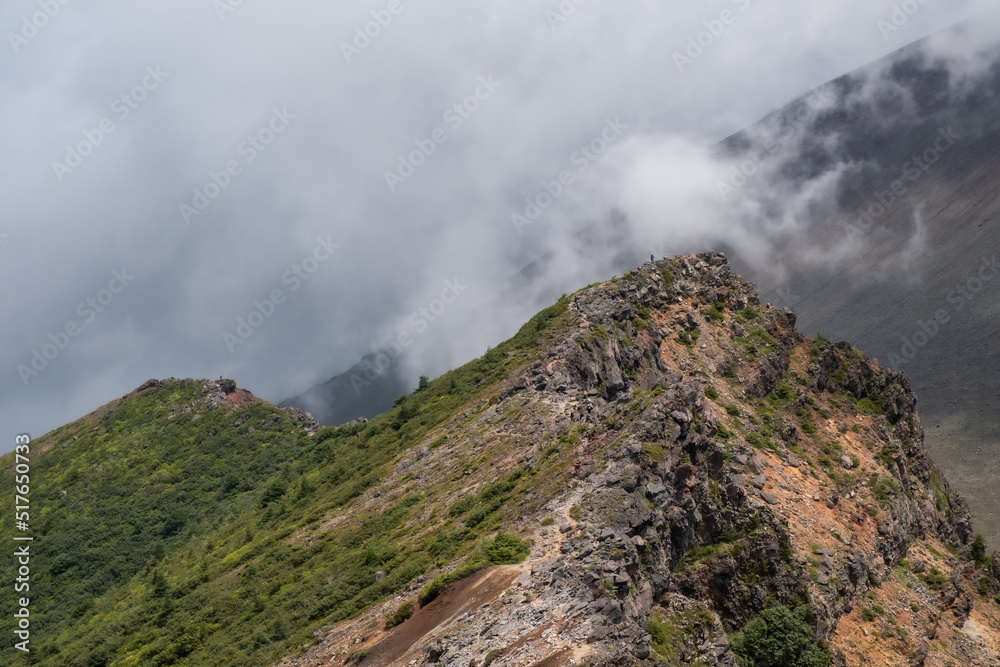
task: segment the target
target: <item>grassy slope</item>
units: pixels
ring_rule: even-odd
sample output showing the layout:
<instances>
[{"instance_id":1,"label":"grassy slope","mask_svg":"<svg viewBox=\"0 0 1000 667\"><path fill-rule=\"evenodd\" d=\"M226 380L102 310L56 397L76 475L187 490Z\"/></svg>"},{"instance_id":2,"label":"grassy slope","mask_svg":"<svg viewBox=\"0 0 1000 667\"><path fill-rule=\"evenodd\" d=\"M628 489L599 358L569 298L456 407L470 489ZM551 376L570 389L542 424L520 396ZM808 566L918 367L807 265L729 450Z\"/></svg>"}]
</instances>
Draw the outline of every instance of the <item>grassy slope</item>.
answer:
<instances>
[{"instance_id":1,"label":"grassy slope","mask_svg":"<svg viewBox=\"0 0 1000 667\"><path fill-rule=\"evenodd\" d=\"M433 525L414 542L406 525L422 512L423 495L406 496L391 509L356 525L338 526L306 545L286 539L299 528L316 525L379 481L400 452L422 443L435 446L435 428L490 391L491 385L540 356L543 338L557 336L571 320L566 297L528 322L513 338L397 402L396 408L363 425L324 429L311 439L291 421L290 415L266 403L212 411L198 399L206 393L200 382L172 381L54 431L32 443L32 524L36 538L32 572L32 660L4 644L0 663L71 666L130 665L267 665L309 640L318 627L347 617L401 588L432 567L466 554L475 562L483 552L481 536L499 527L502 501L531 484L529 476L478 495L466 510L481 515L476 526L456 531ZM13 454L0 460L7 489L13 482ZM0 539L11 545L12 521L0 524ZM10 638L13 620L7 614L0 622L0 633ZM14 565L9 555L2 562L5 577L11 581ZM387 572L386 578L375 584L377 570ZM47 443L54 443L49 452L36 454Z\"/></svg>"}]
</instances>

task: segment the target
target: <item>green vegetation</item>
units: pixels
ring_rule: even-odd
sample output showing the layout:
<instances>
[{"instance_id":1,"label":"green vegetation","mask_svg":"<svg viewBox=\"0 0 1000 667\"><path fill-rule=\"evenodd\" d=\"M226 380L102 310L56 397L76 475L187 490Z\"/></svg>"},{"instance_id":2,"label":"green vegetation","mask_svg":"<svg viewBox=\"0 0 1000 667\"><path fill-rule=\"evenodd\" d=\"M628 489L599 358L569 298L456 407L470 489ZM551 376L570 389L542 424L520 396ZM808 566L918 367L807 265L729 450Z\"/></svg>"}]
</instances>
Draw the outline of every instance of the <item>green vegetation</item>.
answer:
<instances>
[{"instance_id":1,"label":"green vegetation","mask_svg":"<svg viewBox=\"0 0 1000 667\"><path fill-rule=\"evenodd\" d=\"M787 401L795 398L795 390L785 382L779 384L775 391L769 397L774 402Z\"/></svg>"},{"instance_id":2,"label":"green vegetation","mask_svg":"<svg viewBox=\"0 0 1000 667\"><path fill-rule=\"evenodd\" d=\"M650 458L652 460L657 463L662 463L665 459L665 451L661 443L645 442L642 446L644 451Z\"/></svg>"},{"instance_id":3,"label":"green vegetation","mask_svg":"<svg viewBox=\"0 0 1000 667\"><path fill-rule=\"evenodd\" d=\"M896 469L896 466L892 450L883 447L876 455L877 459L887 471L892 472Z\"/></svg>"},{"instance_id":4,"label":"green vegetation","mask_svg":"<svg viewBox=\"0 0 1000 667\"><path fill-rule=\"evenodd\" d=\"M944 491L942 483L935 473L932 471L931 476L931 480L935 495L935 500L936 506L939 511L943 511L948 508L950 503L947 495Z\"/></svg>"},{"instance_id":5,"label":"green vegetation","mask_svg":"<svg viewBox=\"0 0 1000 667\"><path fill-rule=\"evenodd\" d=\"M898 493L898 489L892 478L887 476L880 476L874 472L869 479L869 487L871 488L876 500L883 509L887 508L891 505L893 497Z\"/></svg>"},{"instance_id":6,"label":"green vegetation","mask_svg":"<svg viewBox=\"0 0 1000 667\"><path fill-rule=\"evenodd\" d=\"M464 520L465 528L472 528L479 525L505 505L518 485L518 481L525 475L524 469L519 469L502 479L489 485L477 494L462 499L453 504L449 512L449 516L456 517L468 513Z\"/></svg>"},{"instance_id":7,"label":"green vegetation","mask_svg":"<svg viewBox=\"0 0 1000 667\"><path fill-rule=\"evenodd\" d=\"M829 343L828 339L821 333L817 333L810 345L810 360L817 360L821 354L822 349Z\"/></svg>"},{"instance_id":8,"label":"green vegetation","mask_svg":"<svg viewBox=\"0 0 1000 667\"><path fill-rule=\"evenodd\" d=\"M941 589L944 583L946 583L950 579L937 568L931 568L929 572L918 574L918 578L922 581L932 590L936 591Z\"/></svg>"},{"instance_id":9,"label":"green vegetation","mask_svg":"<svg viewBox=\"0 0 1000 667\"><path fill-rule=\"evenodd\" d=\"M865 622L869 622L873 621L877 618L885 615L885 610L881 605L873 604L872 605L862 610L861 614L862 618Z\"/></svg>"},{"instance_id":10,"label":"green vegetation","mask_svg":"<svg viewBox=\"0 0 1000 667\"><path fill-rule=\"evenodd\" d=\"M766 609L759 615L750 620L732 639L732 648L743 667L826 667L831 660L827 649L816 642L813 629L808 623L809 607L804 605L791 610L781 604Z\"/></svg>"},{"instance_id":11,"label":"green vegetation","mask_svg":"<svg viewBox=\"0 0 1000 667\"><path fill-rule=\"evenodd\" d=\"M708 384L705 388L704 392L707 397L712 400L718 399L719 393L716 388Z\"/></svg>"},{"instance_id":12,"label":"green vegetation","mask_svg":"<svg viewBox=\"0 0 1000 667\"><path fill-rule=\"evenodd\" d=\"M390 629L399 625L410 618L414 612L414 605L412 601L407 601L400 605L395 612L386 618L385 625L386 630Z\"/></svg>"},{"instance_id":13,"label":"green vegetation","mask_svg":"<svg viewBox=\"0 0 1000 667\"><path fill-rule=\"evenodd\" d=\"M723 302L717 302L712 307L705 310L703 314L708 319L716 323L720 323L724 321L725 317L724 313L725 305Z\"/></svg>"},{"instance_id":14,"label":"green vegetation","mask_svg":"<svg viewBox=\"0 0 1000 667\"><path fill-rule=\"evenodd\" d=\"M638 333L644 330L651 315L651 311L649 307L642 306L637 310L637 316L632 320L632 325Z\"/></svg>"},{"instance_id":15,"label":"green vegetation","mask_svg":"<svg viewBox=\"0 0 1000 667\"><path fill-rule=\"evenodd\" d=\"M540 344L562 334L572 322L566 296L483 356L401 397L390 411L365 423L322 429L311 438L296 422L299 417L266 403L208 405L201 381L168 381L50 433L32 443L32 522L36 538L32 570L32 664L48 667L88 667L98 665L249 667L272 664L301 645L312 643L315 629L347 618L406 587L419 576L458 557L478 566L521 559L528 549L502 532L493 541L485 539L516 513L503 505L529 486L550 482L558 457L525 473L525 479L504 478L476 494L461 516L460 529L440 515L421 523L429 501L422 493L402 493L376 511L322 531L318 528L393 471L402 453L423 443L443 444L448 436L434 431L459 412L481 404L485 390L542 356ZM10 643L0 648L0 664L26 664ZM0 631L12 636L13 617L0 618ZM2 460L8 484L14 468L12 454ZM10 541L14 530L10 523L0 526L0 539ZM315 531L311 540L300 539L304 531Z\"/></svg>"},{"instance_id":16,"label":"green vegetation","mask_svg":"<svg viewBox=\"0 0 1000 667\"><path fill-rule=\"evenodd\" d=\"M694 346L700 336L700 332L697 328L691 331L681 331L677 337L679 342L683 345L690 348Z\"/></svg>"},{"instance_id":17,"label":"green vegetation","mask_svg":"<svg viewBox=\"0 0 1000 667\"><path fill-rule=\"evenodd\" d=\"M875 415L884 415L885 411L881 406L877 404L869 397L858 400L854 396L850 396L851 402L853 403L857 410L863 413Z\"/></svg>"},{"instance_id":18,"label":"green vegetation","mask_svg":"<svg viewBox=\"0 0 1000 667\"><path fill-rule=\"evenodd\" d=\"M747 443L756 448L771 451L777 451L777 446L774 441L760 433L755 431L753 431L746 434L745 436Z\"/></svg>"},{"instance_id":19,"label":"green vegetation","mask_svg":"<svg viewBox=\"0 0 1000 667\"><path fill-rule=\"evenodd\" d=\"M989 564L989 558L986 551L985 541L982 534L976 534L970 551L970 558L975 564L977 570Z\"/></svg>"},{"instance_id":20,"label":"green vegetation","mask_svg":"<svg viewBox=\"0 0 1000 667\"><path fill-rule=\"evenodd\" d=\"M662 279L664 287L669 290L673 288L674 284L674 276L672 272L668 269L664 268L661 272Z\"/></svg>"},{"instance_id":21,"label":"green vegetation","mask_svg":"<svg viewBox=\"0 0 1000 667\"><path fill-rule=\"evenodd\" d=\"M457 581L473 574L486 567L494 565L521 563L529 554L531 543L518 537L517 535L500 530L494 539L482 542L476 550L457 568L451 572L439 576L421 589L418 597L421 607L433 601L447 584Z\"/></svg>"},{"instance_id":22,"label":"green vegetation","mask_svg":"<svg viewBox=\"0 0 1000 667\"><path fill-rule=\"evenodd\" d=\"M756 359L760 356L767 356L774 353L778 348L778 343L773 337L769 335L763 327L759 326L753 326L748 329L746 336L734 336L732 340L735 346L742 351L743 360L752 361Z\"/></svg>"},{"instance_id":23,"label":"green vegetation","mask_svg":"<svg viewBox=\"0 0 1000 667\"><path fill-rule=\"evenodd\" d=\"M693 608L683 611L675 612L664 617L664 613L655 610L651 613L648 622L648 630L651 637L651 643L654 652L670 664L677 664L681 646L686 637L699 634L700 629L707 628L711 631L716 621L711 613L705 609Z\"/></svg>"},{"instance_id":24,"label":"green vegetation","mask_svg":"<svg viewBox=\"0 0 1000 667\"><path fill-rule=\"evenodd\" d=\"M653 650L662 657L669 660L675 660L677 653L675 645L682 637L682 631L675 626L664 622L659 612L652 612L648 622L648 630L651 637Z\"/></svg>"}]
</instances>

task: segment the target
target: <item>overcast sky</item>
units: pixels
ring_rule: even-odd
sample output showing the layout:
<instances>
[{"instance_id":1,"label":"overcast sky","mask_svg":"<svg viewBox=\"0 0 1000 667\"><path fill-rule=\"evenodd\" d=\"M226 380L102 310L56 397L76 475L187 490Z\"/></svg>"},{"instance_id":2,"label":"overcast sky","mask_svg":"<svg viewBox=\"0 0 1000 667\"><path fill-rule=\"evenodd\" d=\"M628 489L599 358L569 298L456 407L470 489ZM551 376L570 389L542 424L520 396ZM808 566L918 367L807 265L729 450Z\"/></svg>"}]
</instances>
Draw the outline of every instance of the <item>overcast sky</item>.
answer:
<instances>
[{"instance_id":1,"label":"overcast sky","mask_svg":"<svg viewBox=\"0 0 1000 667\"><path fill-rule=\"evenodd\" d=\"M407 372L434 376L485 352L544 304L527 297L501 306L497 298L524 265L552 250L559 259L556 286L569 290L608 276L609 257L579 257L568 244L576 231L632 206L652 249L662 254L699 249L698 215L659 220L647 194L661 186L675 193L707 178L693 153L690 170L659 170L656 155L701 151L812 88L988 8L985 0L794 2L790 0L487 2L384 0L349 3L184 0L168 3L100 3L15 0L0 7L5 42L0 60L0 280L3 286L0 338L0 452L12 449L16 432L38 437L155 377L230 377L259 396L277 402L347 369L367 353L408 333Z\"/></svg>"}]
</instances>

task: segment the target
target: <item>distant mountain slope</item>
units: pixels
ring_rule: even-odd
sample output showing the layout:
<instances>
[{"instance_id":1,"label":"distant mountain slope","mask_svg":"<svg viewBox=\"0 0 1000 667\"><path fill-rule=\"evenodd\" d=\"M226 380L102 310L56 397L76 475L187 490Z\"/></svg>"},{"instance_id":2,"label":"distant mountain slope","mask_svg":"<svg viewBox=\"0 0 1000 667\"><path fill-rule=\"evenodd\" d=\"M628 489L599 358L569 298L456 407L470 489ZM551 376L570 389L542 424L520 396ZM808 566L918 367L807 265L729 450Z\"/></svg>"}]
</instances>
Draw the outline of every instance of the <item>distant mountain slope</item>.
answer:
<instances>
[{"instance_id":1,"label":"distant mountain slope","mask_svg":"<svg viewBox=\"0 0 1000 667\"><path fill-rule=\"evenodd\" d=\"M1000 188L996 175L1000 166L1000 41L982 54L988 66L966 72L932 56L925 40L826 85L723 142L720 152L737 165L756 154L762 165L732 197L736 202L744 191L764 203L764 210L788 211L787 202L804 192L831 192L831 197L816 195L811 206L797 209L795 233L767 232L781 250L771 264L774 272L759 272L734 249L733 264L760 284L765 300L798 308L803 329L853 341L867 353L908 374L920 398L932 453L969 498L979 523L995 545L1000 542L1000 489L994 482L1000 475L1000 356ZM780 148L772 152L761 149L763 138L776 138ZM959 26L945 34L958 41L969 26Z\"/></svg>"},{"instance_id":2,"label":"distant mountain slope","mask_svg":"<svg viewBox=\"0 0 1000 667\"><path fill-rule=\"evenodd\" d=\"M412 387L401 375L402 369L398 360L391 359L387 353L380 354L374 353L368 355L348 370L323 383L316 385L301 395L280 402L280 407L295 407L311 413L321 424L337 426L359 418L370 418L391 408L395 399L411 391Z\"/></svg>"},{"instance_id":3,"label":"distant mountain slope","mask_svg":"<svg viewBox=\"0 0 1000 667\"><path fill-rule=\"evenodd\" d=\"M1000 636L1000 562L975 541L967 507L928 456L906 376L883 369L847 344L805 339L794 329L795 313L759 305L756 287L733 274L722 254L701 254L655 263L562 299L482 357L431 382L369 422L319 430L301 414L259 401L230 381L156 380L86 417L32 442L32 661L5 644L0 649L2 664L55 666L264 665L514 665L753 664L784 651L793 664L994 665ZM2 458L5 482L13 484L13 455ZM13 523L3 521L0 538L12 545ZM14 618L0 619L0 632L11 638ZM12 580L15 562L3 559L4 576Z\"/></svg>"}]
</instances>

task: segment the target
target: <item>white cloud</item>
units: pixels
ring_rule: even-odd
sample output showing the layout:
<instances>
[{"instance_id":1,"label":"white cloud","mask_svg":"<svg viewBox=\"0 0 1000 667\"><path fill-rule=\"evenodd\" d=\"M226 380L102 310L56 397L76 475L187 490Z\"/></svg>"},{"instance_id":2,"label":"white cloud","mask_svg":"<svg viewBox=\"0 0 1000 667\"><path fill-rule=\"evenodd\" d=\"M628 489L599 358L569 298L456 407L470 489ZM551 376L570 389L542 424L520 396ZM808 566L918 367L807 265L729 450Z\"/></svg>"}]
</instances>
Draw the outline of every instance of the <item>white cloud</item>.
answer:
<instances>
[{"instance_id":1,"label":"white cloud","mask_svg":"<svg viewBox=\"0 0 1000 667\"><path fill-rule=\"evenodd\" d=\"M753 247L754 226L736 227L713 200L717 170L705 148L807 90L988 6L986 2L927 3L892 40L884 41L875 23L892 5L855 0L818 6L787 1L681 3L585 3L554 32L544 15L554 2L411 3L349 64L339 45L386 3L244 3L220 22L208 0L164 5L70 3L18 53L7 52L1 72L0 198L5 214L0 260L6 324L0 336L0 421L9 432L48 430L154 376L233 376L257 394L278 401L353 364L415 307L431 299L441 280L458 276L470 283L470 293L415 350L413 372L434 374L467 359L511 332L542 304L529 298L503 306L498 297L521 266L551 250L552 267L534 291L541 298L608 275L621 248L580 242L581 228L606 221L615 206L628 208L637 231L652 245L666 225L677 242L693 247L721 238ZM134 264L142 278L96 331L26 389L14 370L109 269ZM570 155L615 115L631 124L626 142L617 147L522 236L512 231L509 213L567 165ZM230 356L221 336L323 234L342 244L343 254L334 258L240 351ZM63 184L53 177L51 162L154 62L172 74ZM190 226L179 220L176 206L233 156L241 142L284 105L299 116ZM504 84L397 193L388 193L383 174L402 152L446 122L442 113L489 74ZM671 55L722 11L736 7L740 16L682 76ZM12 32L36 4L22 1L0 8L0 26ZM964 44L943 42L933 47L971 72L978 66ZM746 200L745 216L759 216L754 199Z\"/></svg>"}]
</instances>

